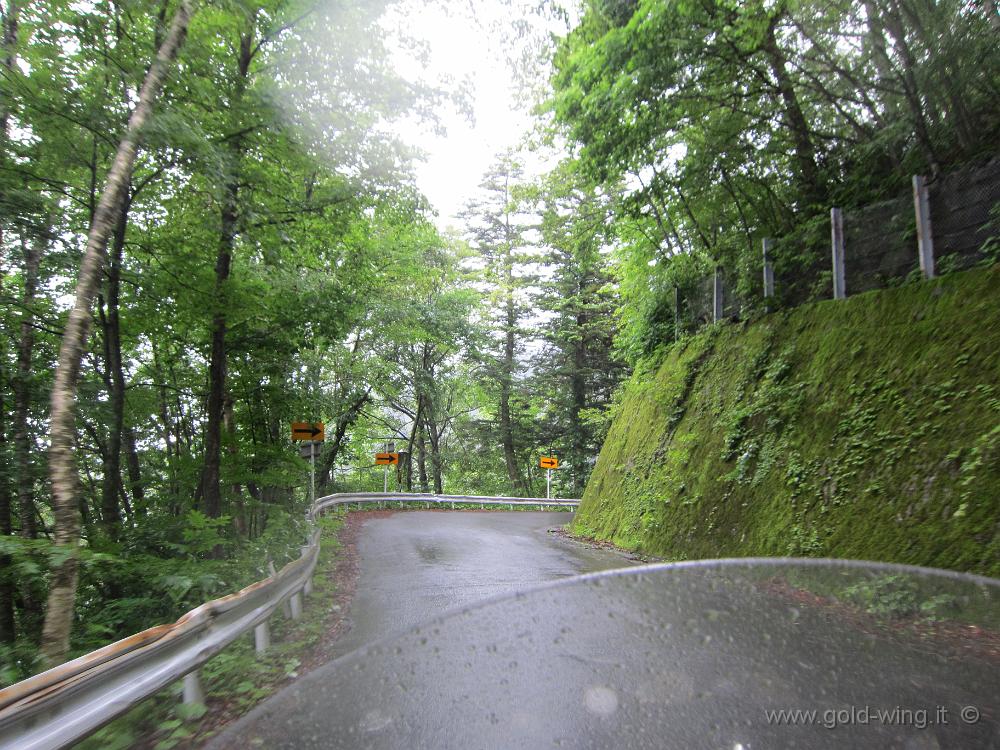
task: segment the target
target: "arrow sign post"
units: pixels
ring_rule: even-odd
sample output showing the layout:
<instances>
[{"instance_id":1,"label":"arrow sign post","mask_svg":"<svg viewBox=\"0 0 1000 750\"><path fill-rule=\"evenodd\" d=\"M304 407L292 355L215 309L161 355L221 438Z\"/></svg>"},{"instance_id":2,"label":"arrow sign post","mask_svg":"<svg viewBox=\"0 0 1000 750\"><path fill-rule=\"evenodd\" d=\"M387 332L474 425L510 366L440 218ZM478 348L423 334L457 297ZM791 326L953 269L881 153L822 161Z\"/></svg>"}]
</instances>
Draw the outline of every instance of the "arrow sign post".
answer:
<instances>
[{"instance_id":1,"label":"arrow sign post","mask_svg":"<svg viewBox=\"0 0 1000 750\"><path fill-rule=\"evenodd\" d=\"M398 465L399 461L399 452L385 451L387 452L379 452L375 454L375 466L379 465L383 466L384 480L384 491L387 492L388 480L388 465Z\"/></svg>"},{"instance_id":2,"label":"arrow sign post","mask_svg":"<svg viewBox=\"0 0 1000 750\"><path fill-rule=\"evenodd\" d=\"M307 445L309 450L308 456L311 464L310 499L311 504L315 502L315 459L317 446L322 444L325 438L325 425L321 422L314 423L308 422L291 422L291 440L296 441L308 441Z\"/></svg>"},{"instance_id":3,"label":"arrow sign post","mask_svg":"<svg viewBox=\"0 0 1000 750\"><path fill-rule=\"evenodd\" d=\"M547 469L547 488L546 499L551 499L551 484L552 470L559 468L559 461L557 456L540 456L539 467Z\"/></svg>"}]
</instances>

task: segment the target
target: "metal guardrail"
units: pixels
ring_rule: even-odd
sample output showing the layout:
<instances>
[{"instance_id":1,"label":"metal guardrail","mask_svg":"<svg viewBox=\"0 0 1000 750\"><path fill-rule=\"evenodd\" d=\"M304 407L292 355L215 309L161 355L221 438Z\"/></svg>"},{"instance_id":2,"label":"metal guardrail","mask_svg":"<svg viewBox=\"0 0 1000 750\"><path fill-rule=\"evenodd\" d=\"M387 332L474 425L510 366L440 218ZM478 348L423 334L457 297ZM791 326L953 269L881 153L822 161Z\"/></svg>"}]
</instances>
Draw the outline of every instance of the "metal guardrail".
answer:
<instances>
[{"instance_id":1,"label":"metal guardrail","mask_svg":"<svg viewBox=\"0 0 1000 750\"><path fill-rule=\"evenodd\" d=\"M517 506L562 507L578 507L580 500L574 499L521 498L496 496L443 495L423 493L342 493L327 495L316 500L312 512L317 513L327 508L339 505L381 503L421 502L430 505L450 505L453 509L456 504L505 505L510 507Z\"/></svg>"},{"instance_id":2,"label":"metal guardrail","mask_svg":"<svg viewBox=\"0 0 1000 750\"><path fill-rule=\"evenodd\" d=\"M184 678L184 702L201 702L202 696L196 670L237 638L254 629L256 651L263 652L271 642L267 621L283 602L293 620L301 616L302 594L309 592L319 550L319 530L312 530L300 557L284 566L280 571L233 594L203 604L190 611L174 623L153 627L25 680L0 691L0 750L48 750L70 746L163 688ZM318 498L308 513L310 521L325 509L339 505L413 502L431 504L529 505L575 507L579 500L436 495L412 493L341 493Z\"/></svg>"}]
</instances>

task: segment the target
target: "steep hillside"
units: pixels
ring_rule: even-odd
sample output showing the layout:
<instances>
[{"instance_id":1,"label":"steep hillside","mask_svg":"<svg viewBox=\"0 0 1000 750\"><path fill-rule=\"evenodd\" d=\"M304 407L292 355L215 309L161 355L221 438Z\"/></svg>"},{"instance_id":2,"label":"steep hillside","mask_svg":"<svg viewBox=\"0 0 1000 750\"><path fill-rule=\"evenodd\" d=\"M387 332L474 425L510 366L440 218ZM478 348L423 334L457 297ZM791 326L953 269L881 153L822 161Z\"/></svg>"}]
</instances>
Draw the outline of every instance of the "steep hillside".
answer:
<instances>
[{"instance_id":1,"label":"steep hillside","mask_svg":"<svg viewBox=\"0 0 1000 750\"><path fill-rule=\"evenodd\" d=\"M719 324L668 349L658 361L637 372L629 383L574 522L574 532L672 559L765 555L826 556L902 562L1000 575L1000 270L999 266L836 301L815 303L746 324Z\"/></svg>"}]
</instances>

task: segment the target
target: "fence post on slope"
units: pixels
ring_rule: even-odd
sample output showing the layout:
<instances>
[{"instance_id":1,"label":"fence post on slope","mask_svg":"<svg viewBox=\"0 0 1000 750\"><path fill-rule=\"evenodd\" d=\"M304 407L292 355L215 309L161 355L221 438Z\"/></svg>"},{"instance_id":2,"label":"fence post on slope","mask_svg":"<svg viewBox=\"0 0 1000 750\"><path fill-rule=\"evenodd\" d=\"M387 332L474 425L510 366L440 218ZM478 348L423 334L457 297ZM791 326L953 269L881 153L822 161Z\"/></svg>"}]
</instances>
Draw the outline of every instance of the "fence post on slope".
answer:
<instances>
[{"instance_id":1,"label":"fence post on slope","mask_svg":"<svg viewBox=\"0 0 1000 750\"><path fill-rule=\"evenodd\" d=\"M762 242L763 262L763 270L764 298L767 299L774 297L774 271L770 253L773 248L773 239L769 237L765 237Z\"/></svg>"},{"instance_id":2,"label":"fence post on slope","mask_svg":"<svg viewBox=\"0 0 1000 750\"><path fill-rule=\"evenodd\" d=\"M724 292L723 288L722 269L718 265L715 269L713 280L713 322L717 322L723 319L723 298Z\"/></svg>"},{"instance_id":3,"label":"fence post on slope","mask_svg":"<svg viewBox=\"0 0 1000 750\"><path fill-rule=\"evenodd\" d=\"M678 286L674 286L674 337L675 341L680 339L681 335L681 302L680 289Z\"/></svg>"},{"instance_id":4,"label":"fence post on slope","mask_svg":"<svg viewBox=\"0 0 1000 750\"><path fill-rule=\"evenodd\" d=\"M912 179L918 246L919 266L925 279L930 279L936 277L929 197L929 193L925 177L921 175L914 175Z\"/></svg>"},{"instance_id":5,"label":"fence post on slope","mask_svg":"<svg viewBox=\"0 0 1000 750\"><path fill-rule=\"evenodd\" d=\"M846 299L845 273L845 245L842 209L835 207L831 209L831 231L833 275L833 299Z\"/></svg>"}]
</instances>

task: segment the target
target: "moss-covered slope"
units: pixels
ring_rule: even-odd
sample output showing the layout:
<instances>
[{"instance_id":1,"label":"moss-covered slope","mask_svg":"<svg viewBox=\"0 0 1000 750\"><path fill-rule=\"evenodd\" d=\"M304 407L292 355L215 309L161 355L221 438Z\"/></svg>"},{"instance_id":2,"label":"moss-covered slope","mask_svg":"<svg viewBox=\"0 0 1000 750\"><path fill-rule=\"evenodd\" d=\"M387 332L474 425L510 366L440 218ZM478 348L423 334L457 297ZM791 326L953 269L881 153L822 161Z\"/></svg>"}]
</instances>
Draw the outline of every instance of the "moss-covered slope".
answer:
<instances>
[{"instance_id":1,"label":"moss-covered slope","mask_svg":"<svg viewBox=\"0 0 1000 750\"><path fill-rule=\"evenodd\" d=\"M668 349L658 363L640 369L629 383L574 522L574 531L671 559L764 555L827 556L901 562L1000 575L1000 266L836 301L815 303L746 324L717 325Z\"/></svg>"}]
</instances>

